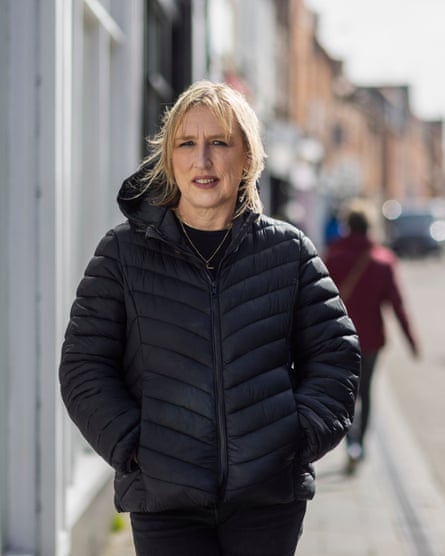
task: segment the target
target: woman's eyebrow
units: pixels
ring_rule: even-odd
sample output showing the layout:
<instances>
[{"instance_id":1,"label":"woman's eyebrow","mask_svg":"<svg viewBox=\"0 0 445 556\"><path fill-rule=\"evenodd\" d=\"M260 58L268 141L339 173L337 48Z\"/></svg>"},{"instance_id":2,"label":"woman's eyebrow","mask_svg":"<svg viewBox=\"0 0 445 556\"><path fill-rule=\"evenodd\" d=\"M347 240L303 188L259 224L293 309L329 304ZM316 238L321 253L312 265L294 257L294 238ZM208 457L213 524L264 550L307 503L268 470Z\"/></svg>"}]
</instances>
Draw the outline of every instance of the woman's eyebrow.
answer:
<instances>
[{"instance_id":1,"label":"woman's eyebrow","mask_svg":"<svg viewBox=\"0 0 445 556\"><path fill-rule=\"evenodd\" d=\"M226 141L230 140L232 136L223 132L219 133L216 133L204 136L208 140L219 139L223 139ZM175 141L180 141L196 139L197 136L192 134L180 134L175 137Z\"/></svg>"}]
</instances>

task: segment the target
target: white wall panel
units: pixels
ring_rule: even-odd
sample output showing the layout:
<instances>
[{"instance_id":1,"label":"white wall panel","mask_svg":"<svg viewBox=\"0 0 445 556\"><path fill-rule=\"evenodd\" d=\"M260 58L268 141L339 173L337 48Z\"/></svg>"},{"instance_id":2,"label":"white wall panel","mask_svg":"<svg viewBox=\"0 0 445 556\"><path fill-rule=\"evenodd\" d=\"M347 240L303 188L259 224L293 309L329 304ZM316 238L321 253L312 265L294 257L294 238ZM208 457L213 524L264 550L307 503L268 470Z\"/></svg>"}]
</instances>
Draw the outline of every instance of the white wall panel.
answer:
<instances>
[{"instance_id":1,"label":"white wall panel","mask_svg":"<svg viewBox=\"0 0 445 556\"><path fill-rule=\"evenodd\" d=\"M92 497L110 477L110 469L98 458L88 464L93 480L88 489L82 488L79 471L86 461L85 443L68 420L60 398L57 373L61 344L70 306L84 266L100 236L116 222L115 197L121 181L139 163L142 71L143 0L116 1L80 0L3 0L0 27L1 116L0 159L2 178L0 185L0 255L3 262L0 275L1 335L0 443L8 448L0 453L0 554L40 556L66 556L70 549L70 530L77 516L87 509ZM87 217L96 224L89 229L85 224Z\"/></svg>"}]
</instances>

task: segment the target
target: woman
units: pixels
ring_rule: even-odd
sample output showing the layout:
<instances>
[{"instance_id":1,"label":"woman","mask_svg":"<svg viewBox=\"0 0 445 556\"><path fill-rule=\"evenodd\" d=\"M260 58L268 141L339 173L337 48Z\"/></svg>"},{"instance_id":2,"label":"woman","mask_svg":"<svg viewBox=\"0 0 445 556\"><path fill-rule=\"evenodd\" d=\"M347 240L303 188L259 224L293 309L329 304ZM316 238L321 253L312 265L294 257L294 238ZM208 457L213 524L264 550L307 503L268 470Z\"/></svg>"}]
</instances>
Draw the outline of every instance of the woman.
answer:
<instances>
[{"instance_id":1,"label":"woman","mask_svg":"<svg viewBox=\"0 0 445 556\"><path fill-rule=\"evenodd\" d=\"M296 228L264 216L256 184L262 171L265 157L257 119L244 97L222 83L198 82L185 91L166 114L160 133L151 142L151 154L136 174L124 183L117 200L128 221L109 232L100 243L78 289L64 343L60 371L63 398L71 416L90 444L116 470L115 501L119 511L130 512L137 555L211 555L293 556L308 500L315 494L311 463L336 446L350 428L359 373L359 354L356 333L334 285L310 241Z\"/></svg>"}]
</instances>

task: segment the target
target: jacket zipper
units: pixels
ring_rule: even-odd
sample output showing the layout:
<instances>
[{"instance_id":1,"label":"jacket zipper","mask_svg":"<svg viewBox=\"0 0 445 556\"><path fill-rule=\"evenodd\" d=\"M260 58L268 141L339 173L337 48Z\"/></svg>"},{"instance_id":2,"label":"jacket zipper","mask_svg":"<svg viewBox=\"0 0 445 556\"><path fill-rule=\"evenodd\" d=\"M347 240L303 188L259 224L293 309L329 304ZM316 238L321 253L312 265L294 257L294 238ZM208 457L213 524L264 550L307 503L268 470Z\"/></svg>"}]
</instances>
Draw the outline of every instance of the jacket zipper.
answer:
<instances>
[{"instance_id":1,"label":"jacket zipper","mask_svg":"<svg viewBox=\"0 0 445 556\"><path fill-rule=\"evenodd\" d=\"M211 304L213 343L214 349L215 375L216 422L218 434L218 445L219 451L218 472L219 498L223 500L227 478L228 464L227 433L224 397L223 364L221 341L220 310L217 284L218 280L211 277L204 267L201 260L187 252L186 259L204 270L211 285ZM156 237L168 244L171 244L163 235L154 229L154 227L149 227L146 232L146 237ZM217 274L219 274L223 260L227 259L228 253L226 252L221 260ZM185 255L184 251L174 246L175 252Z\"/></svg>"},{"instance_id":2,"label":"jacket zipper","mask_svg":"<svg viewBox=\"0 0 445 556\"><path fill-rule=\"evenodd\" d=\"M220 313L217 286L216 281L212 280L211 287L212 323L215 360L215 390L216 412L219 448L219 464L218 475L220 490L220 498L223 499L227 477L227 471L228 465L226 420L224 398L223 365L221 343Z\"/></svg>"}]
</instances>

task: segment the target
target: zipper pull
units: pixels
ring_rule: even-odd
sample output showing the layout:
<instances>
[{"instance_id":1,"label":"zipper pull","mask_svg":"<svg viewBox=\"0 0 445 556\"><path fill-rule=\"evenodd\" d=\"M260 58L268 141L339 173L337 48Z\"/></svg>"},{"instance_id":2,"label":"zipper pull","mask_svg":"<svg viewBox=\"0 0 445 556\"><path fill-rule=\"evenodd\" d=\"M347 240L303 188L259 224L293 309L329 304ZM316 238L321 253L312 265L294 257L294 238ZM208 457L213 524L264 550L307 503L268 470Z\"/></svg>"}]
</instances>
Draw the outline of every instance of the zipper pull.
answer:
<instances>
[{"instance_id":1,"label":"zipper pull","mask_svg":"<svg viewBox=\"0 0 445 556\"><path fill-rule=\"evenodd\" d=\"M211 291L212 297L216 297L217 295L217 286L216 281L212 280L211 287Z\"/></svg>"}]
</instances>

